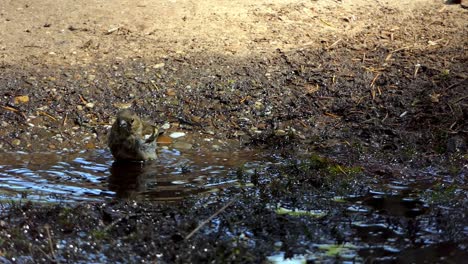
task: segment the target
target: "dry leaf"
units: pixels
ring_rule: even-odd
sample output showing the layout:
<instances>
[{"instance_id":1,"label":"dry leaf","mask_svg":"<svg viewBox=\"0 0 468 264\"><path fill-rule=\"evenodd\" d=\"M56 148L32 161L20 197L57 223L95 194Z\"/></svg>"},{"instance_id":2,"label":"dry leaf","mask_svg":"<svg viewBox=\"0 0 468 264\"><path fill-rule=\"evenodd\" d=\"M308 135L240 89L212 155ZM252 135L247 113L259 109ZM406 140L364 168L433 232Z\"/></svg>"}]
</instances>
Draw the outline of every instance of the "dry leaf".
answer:
<instances>
[{"instance_id":1,"label":"dry leaf","mask_svg":"<svg viewBox=\"0 0 468 264\"><path fill-rule=\"evenodd\" d=\"M168 89L166 92L167 95L170 96L175 96L176 94L175 90L173 89Z\"/></svg>"},{"instance_id":2,"label":"dry leaf","mask_svg":"<svg viewBox=\"0 0 468 264\"><path fill-rule=\"evenodd\" d=\"M22 95L20 96L16 96L14 99L14 103L16 104L20 104L29 102L29 96L27 95Z\"/></svg>"},{"instance_id":3,"label":"dry leaf","mask_svg":"<svg viewBox=\"0 0 468 264\"><path fill-rule=\"evenodd\" d=\"M429 95L430 97L431 102L436 103L440 102L439 101L439 97L440 99L441 94L435 93L433 93Z\"/></svg>"},{"instance_id":4,"label":"dry leaf","mask_svg":"<svg viewBox=\"0 0 468 264\"><path fill-rule=\"evenodd\" d=\"M312 94L318 91L319 90L319 86L317 84L315 85L307 84L304 86L306 94Z\"/></svg>"},{"instance_id":5,"label":"dry leaf","mask_svg":"<svg viewBox=\"0 0 468 264\"><path fill-rule=\"evenodd\" d=\"M167 145L172 143L172 139L169 136L161 135L157 138L157 142L158 144Z\"/></svg>"}]
</instances>

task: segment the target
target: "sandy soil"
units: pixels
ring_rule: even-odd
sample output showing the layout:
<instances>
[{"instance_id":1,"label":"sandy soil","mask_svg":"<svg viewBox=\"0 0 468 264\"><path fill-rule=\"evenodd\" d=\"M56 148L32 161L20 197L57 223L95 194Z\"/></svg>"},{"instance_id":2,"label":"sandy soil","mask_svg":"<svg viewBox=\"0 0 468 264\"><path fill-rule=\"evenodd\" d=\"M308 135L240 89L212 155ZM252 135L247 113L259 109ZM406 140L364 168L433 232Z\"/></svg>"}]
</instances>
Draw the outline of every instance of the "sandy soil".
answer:
<instances>
[{"instance_id":1,"label":"sandy soil","mask_svg":"<svg viewBox=\"0 0 468 264\"><path fill-rule=\"evenodd\" d=\"M85 3L70 0L60 1L13 1L5 0L1 8L0 54L5 63L21 63L34 58L40 61L51 61L66 65L95 62L100 59L129 59L142 57L155 60L178 53L217 53L240 58L252 56L264 56L278 49L285 50L307 49L330 46L338 40L344 43L358 35L381 38L379 42L390 50L411 46L412 49L427 49L430 41L447 46L448 35L458 34L461 41L466 29L466 12L459 5L447 6L438 1L423 0L415 1L334 1L330 0L314 1L281 0L267 1L212 1L162 0L127 1L121 0L109 2L92 0ZM418 21L422 14L427 20Z\"/></svg>"}]
</instances>

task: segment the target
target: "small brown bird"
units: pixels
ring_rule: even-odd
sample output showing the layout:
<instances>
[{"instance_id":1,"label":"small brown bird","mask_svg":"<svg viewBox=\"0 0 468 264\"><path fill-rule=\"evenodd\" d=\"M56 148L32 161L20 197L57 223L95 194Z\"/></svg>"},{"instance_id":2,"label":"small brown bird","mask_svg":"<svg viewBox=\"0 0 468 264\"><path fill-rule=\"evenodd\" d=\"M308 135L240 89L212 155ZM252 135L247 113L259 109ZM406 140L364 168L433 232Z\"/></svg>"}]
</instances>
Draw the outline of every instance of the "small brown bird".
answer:
<instances>
[{"instance_id":1,"label":"small brown bird","mask_svg":"<svg viewBox=\"0 0 468 264\"><path fill-rule=\"evenodd\" d=\"M112 127L109 136L108 145L112 154L116 160L139 161L153 160L157 158L156 151L156 139L158 135L158 130L155 126L143 121L132 111L128 109L124 109L118 113L117 118Z\"/></svg>"}]
</instances>

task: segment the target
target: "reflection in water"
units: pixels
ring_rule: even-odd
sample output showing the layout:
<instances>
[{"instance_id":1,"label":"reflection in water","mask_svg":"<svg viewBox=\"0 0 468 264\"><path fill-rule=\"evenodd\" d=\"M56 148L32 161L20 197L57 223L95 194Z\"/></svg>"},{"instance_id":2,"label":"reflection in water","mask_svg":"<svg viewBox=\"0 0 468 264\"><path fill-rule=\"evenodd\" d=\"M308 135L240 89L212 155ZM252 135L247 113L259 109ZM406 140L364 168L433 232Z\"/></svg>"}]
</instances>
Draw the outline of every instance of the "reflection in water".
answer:
<instances>
[{"instance_id":1,"label":"reflection in water","mask_svg":"<svg viewBox=\"0 0 468 264\"><path fill-rule=\"evenodd\" d=\"M235 177L233 171L239 166L254 166L254 155L239 156L239 153L227 158L227 154L220 153L208 155L204 153L190 152L183 154L176 150L162 150L158 160L145 163L135 162L113 162L111 169L111 175L109 178L109 189L115 192L117 197L126 198L165 201L175 201L180 200L192 194L215 191L220 188L224 188L236 184Z\"/></svg>"},{"instance_id":2,"label":"reflection in water","mask_svg":"<svg viewBox=\"0 0 468 264\"><path fill-rule=\"evenodd\" d=\"M203 186L199 186L201 181L196 184L192 184L189 182L191 177L184 177L184 180L174 180L173 176L166 176L159 171L160 167L152 163L147 164L134 162L114 162L111 168L111 175L109 178L109 189L115 192L117 197L135 199L168 200L175 201L183 198L190 194L199 192L203 190Z\"/></svg>"},{"instance_id":3,"label":"reflection in water","mask_svg":"<svg viewBox=\"0 0 468 264\"><path fill-rule=\"evenodd\" d=\"M233 152L205 152L201 150L193 150L181 152L175 149L161 149L158 160L146 163L115 163L109 151L105 150L87 151L72 153L0 153L0 200L16 200L26 198L32 200L52 202L87 201L99 201L106 197L118 197L134 199L165 200L179 200L191 194L215 191L222 188L236 184L235 173L236 168L243 165L247 168L256 166L261 158L256 152L243 151Z\"/></svg>"}]
</instances>

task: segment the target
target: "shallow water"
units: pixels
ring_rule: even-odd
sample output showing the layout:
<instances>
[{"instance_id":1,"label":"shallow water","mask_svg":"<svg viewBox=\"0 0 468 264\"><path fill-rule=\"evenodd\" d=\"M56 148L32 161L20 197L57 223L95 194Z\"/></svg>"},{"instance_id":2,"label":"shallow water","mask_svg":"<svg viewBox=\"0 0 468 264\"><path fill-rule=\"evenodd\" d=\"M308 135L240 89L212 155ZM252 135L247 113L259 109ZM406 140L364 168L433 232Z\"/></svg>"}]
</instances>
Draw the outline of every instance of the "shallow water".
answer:
<instances>
[{"instance_id":1,"label":"shallow water","mask_svg":"<svg viewBox=\"0 0 468 264\"><path fill-rule=\"evenodd\" d=\"M201 195L213 193L225 188L239 185L237 178L237 171L241 166L243 171L249 173L255 170L266 180L274 176L264 172L270 167L286 161L260 150L233 150L214 151L206 147L197 149L181 150L174 148L162 148L159 152L159 159L148 163L116 163L108 150L101 150L74 152L40 153L0 153L0 201L24 199L43 202L62 202L101 201L117 198L175 202L193 194ZM453 227L442 232L431 210L437 210L452 216L457 213L453 208L437 208L424 198L436 186L453 183L455 178L459 183L453 192L463 192L465 172L461 171L456 177L442 173L433 167L421 170L414 170L401 166L383 166L378 164L379 170L372 169L373 165L366 168L368 184L368 191L343 197L336 196L336 207L341 207L344 212L334 225L344 233L345 245L328 240L321 244L311 244L309 255L300 256L300 259L318 260L328 258L331 253L341 260L363 262L367 259L375 259L383 262L398 259L419 259L421 254L427 255L428 263L444 258L457 259L464 254L465 243L453 243L442 237L447 233L455 231L461 236L468 235L466 224L456 220L452 222ZM284 254L270 256L282 260ZM374 177L372 171L377 171L378 175ZM304 215L295 217L308 217Z\"/></svg>"},{"instance_id":2,"label":"shallow water","mask_svg":"<svg viewBox=\"0 0 468 264\"><path fill-rule=\"evenodd\" d=\"M235 175L237 168L242 165L246 168L257 166L261 155L257 152L244 151L240 152L212 152L206 153L199 150L187 150L181 151L173 148L160 150L158 160L145 163L134 162L120 163L115 163L109 151L105 150L84 151L73 153L68 152L48 153L0 153L0 200L17 200L26 198L30 200L50 202L97 201L110 197L115 197L139 199L176 201L194 193L212 192L224 187L235 185L237 181Z\"/></svg>"}]
</instances>

